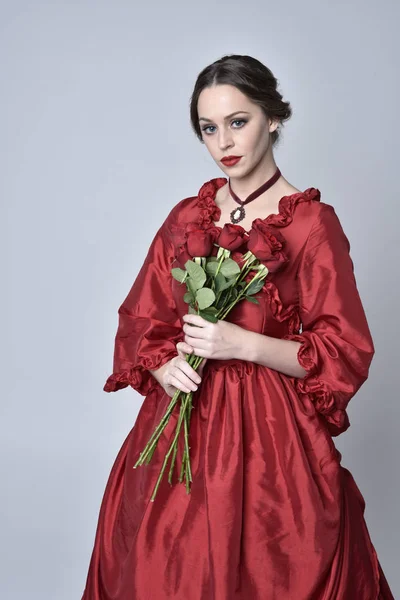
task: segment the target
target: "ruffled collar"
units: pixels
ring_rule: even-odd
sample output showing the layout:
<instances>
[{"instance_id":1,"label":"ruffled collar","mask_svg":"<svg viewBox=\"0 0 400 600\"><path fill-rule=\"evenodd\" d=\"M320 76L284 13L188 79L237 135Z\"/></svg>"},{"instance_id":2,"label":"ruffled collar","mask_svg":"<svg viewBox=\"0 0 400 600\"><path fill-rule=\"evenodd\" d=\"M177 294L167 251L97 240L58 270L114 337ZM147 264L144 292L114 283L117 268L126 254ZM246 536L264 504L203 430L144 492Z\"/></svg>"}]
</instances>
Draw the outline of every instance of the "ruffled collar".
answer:
<instances>
[{"instance_id":1,"label":"ruffled collar","mask_svg":"<svg viewBox=\"0 0 400 600\"><path fill-rule=\"evenodd\" d=\"M224 225L218 223L221 215L221 210L215 202L216 193L220 187L225 186L229 179L223 177L218 177L210 180L204 183L199 190L196 201L196 205L199 210L198 218L196 222L200 227L205 229L212 226L222 227ZM273 225L279 227L286 227L292 222L294 212L296 205L302 202L314 200L320 201L320 192L317 188L311 187L302 192L298 192L281 198L278 205L278 213L273 213L261 220L267 225Z\"/></svg>"}]
</instances>

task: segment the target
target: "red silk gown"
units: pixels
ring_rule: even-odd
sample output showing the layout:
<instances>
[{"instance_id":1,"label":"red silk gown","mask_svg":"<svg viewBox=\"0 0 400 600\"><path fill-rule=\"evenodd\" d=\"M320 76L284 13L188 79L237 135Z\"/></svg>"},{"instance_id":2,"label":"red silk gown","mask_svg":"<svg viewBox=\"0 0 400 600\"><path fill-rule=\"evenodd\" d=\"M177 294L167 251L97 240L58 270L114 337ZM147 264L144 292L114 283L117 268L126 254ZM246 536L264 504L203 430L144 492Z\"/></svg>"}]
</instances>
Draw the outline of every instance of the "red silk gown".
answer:
<instances>
[{"instance_id":1,"label":"red silk gown","mask_svg":"<svg viewBox=\"0 0 400 600\"><path fill-rule=\"evenodd\" d=\"M132 468L171 400L150 372L177 355L176 343L184 338L182 317L189 310L182 298L186 289L171 276L185 223L195 220L201 228L219 226L220 210L214 200L217 189L228 182L223 177L204 182L197 196L185 198L175 205L154 237L144 263L119 311L119 323L115 341L113 373L103 387L108 393L130 386L145 397L133 426L114 461L102 502L83 600L393 600L364 519L365 502L350 472L341 465L341 456L332 439L349 428L346 405L367 378L374 348L353 272L349 243L333 207L320 201L320 192L315 187L280 199L278 214L271 214L263 221L284 237L285 264L274 273L269 273L263 290L258 293L259 305L243 300L230 313L227 319L246 329L269 336L300 341L298 360L308 373L299 379L251 362L237 359L207 361L199 388L193 396L189 441L193 482L188 495L183 483L175 483L180 467L179 450L173 486L167 482L169 462L154 502L149 500L175 429L177 414L173 413L149 465Z\"/></svg>"}]
</instances>

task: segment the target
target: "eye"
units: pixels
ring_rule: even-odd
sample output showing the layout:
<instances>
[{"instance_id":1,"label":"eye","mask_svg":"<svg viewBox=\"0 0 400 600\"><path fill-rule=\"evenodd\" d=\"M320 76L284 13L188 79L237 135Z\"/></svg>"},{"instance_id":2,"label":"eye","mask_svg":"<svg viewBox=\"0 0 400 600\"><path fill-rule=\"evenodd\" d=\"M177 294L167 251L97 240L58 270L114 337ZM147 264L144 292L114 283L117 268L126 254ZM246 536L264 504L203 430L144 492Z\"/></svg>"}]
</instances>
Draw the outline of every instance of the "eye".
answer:
<instances>
[{"instance_id":1,"label":"eye","mask_svg":"<svg viewBox=\"0 0 400 600\"><path fill-rule=\"evenodd\" d=\"M202 131L208 135L210 135L214 132L211 132L211 133L206 130L209 130L211 128L215 128L215 126L209 125L211 126L206 126L202 128ZM236 119L231 122L232 123L241 123L246 124L248 120L244 119ZM242 128L245 125L241 125L238 127L234 127L234 129Z\"/></svg>"},{"instance_id":2,"label":"eye","mask_svg":"<svg viewBox=\"0 0 400 600\"><path fill-rule=\"evenodd\" d=\"M244 123L244 124L248 121L244 119L237 119L231 122L234 123ZM235 127L235 128L239 128L243 127L243 125L239 127Z\"/></svg>"},{"instance_id":3,"label":"eye","mask_svg":"<svg viewBox=\"0 0 400 600\"><path fill-rule=\"evenodd\" d=\"M207 133L207 130L215 126L205 126L207 127L203 127L202 130L204 132L208 134L209 136L209 133Z\"/></svg>"}]
</instances>

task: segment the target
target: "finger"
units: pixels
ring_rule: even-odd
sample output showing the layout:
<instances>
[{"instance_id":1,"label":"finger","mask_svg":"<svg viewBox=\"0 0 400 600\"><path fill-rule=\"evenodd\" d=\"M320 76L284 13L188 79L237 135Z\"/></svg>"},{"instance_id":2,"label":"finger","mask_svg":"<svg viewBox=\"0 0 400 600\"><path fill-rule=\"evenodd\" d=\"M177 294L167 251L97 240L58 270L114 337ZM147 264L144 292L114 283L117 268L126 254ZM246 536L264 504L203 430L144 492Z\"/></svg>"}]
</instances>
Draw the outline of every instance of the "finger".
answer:
<instances>
[{"instance_id":1,"label":"finger","mask_svg":"<svg viewBox=\"0 0 400 600\"><path fill-rule=\"evenodd\" d=\"M207 329L203 327L199 327L189 323L184 323L183 327L184 337L183 341L191 346L195 346L196 341L205 340L209 337L208 333L209 333Z\"/></svg>"},{"instance_id":2,"label":"finger","mask_svg":"<svg viewBox=\"0 0 400 600\"><path fill-rule=\"evenodd\" d=\"M186 353L192 353L194 350L194 348L185 342L178 342L176 345L176 347L180 356L184 358Z\"/></svg>"},{"instance_id":3,"label":"finger","mask_svg":"<svg viewBox=\"0 0 400 600\"><path fill-rule=\"evenodd\" d=\"M195 314L189 313L184 315L183 314L182 320L186 323L194 325L198 327L204 327L211 323L199 315Z\"/></svg>"},{"instance_id":4,"label":"finger","mask_svg":"<svg viewBox=\"0 0 400 600\"><path fill-rule=\"evenodd\" d=\"M189 375L182 369L179 367L183 367L187 366L195 374L196 380L200 379L199 377L186 361L181 361L185 364L175 363L173 370L169 374L169 376L175 379L173 380L179 382L178 389L182 389L181 385L184 387L186 392L191 391L197 391L199 382L195 383ZM174 382L171 384L176 385Z\"/></svg>"},{"instance_id":5,"label":"finger","mask_svg":"<svg viewBox=\"0 0 400 600\"><path fill-rule=\"evenodd\" d=\"M180 361L175 363L174 367L176 367L180 369L184 375L188 377L189 382L190 380L198 384L201 382L201 378L197 371L185 360L184 359Z\"/></svg>"},{"instance_id":6,"label":"finger","mask_svg":"<svg viewBox=\"0 0 400 600\"><path fill-rule=\"evenodd\" d=\"M191 337L189 334L185 333L185 343L189 344L193 349L195 354L200 357L205 355L203 353L209 351L209 347L210 343L206 337L202 338L198 337Z\"/></svg>"},{"instance_id":7,"label":"finger","mask_svg":"<svg viewBox=\"0 0 400 600\"><path fill-rule=\"evenodd\" d=\"M196 369L194 369L190 366L186 360L186 354L181 353L180 349L184 350L190 353L194 352L194 348L188 344L184 342L179 342L176 344L177 350L178 348L179 357L185 359L185 364L181 367L196 383L200 383L201 377L205 362L207 361L207 358L203 358L202 366ZM197 375L200 375L200 382ZM200 356L199 353L195 355Z\"/></svg>"},{"instance_id":8,"label":"finger","mask_svg":"<svg viewBox=\"0 0 400 600\"><path fill-rule=\"evenodd\" d=\"M185 385L176 377L173 375L171 373L168 377L168 381L165 383L168 385L174 386L176 388L186 393L194 391L190 389Z\"/></svg>"}]
</instances>

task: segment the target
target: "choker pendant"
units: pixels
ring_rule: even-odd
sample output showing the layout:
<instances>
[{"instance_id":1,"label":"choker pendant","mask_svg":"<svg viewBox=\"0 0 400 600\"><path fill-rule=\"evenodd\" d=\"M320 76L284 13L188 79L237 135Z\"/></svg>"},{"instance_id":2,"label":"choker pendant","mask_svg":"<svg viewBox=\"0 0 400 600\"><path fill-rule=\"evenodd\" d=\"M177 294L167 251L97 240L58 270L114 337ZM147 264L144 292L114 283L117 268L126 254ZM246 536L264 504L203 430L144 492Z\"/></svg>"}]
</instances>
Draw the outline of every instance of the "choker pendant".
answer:
<instances>
[{"instance_id":1,"label":"choker pendant","mask_svg":"<svg viewBox=\"0 0 400 600\"><path fill-rule=\"evenodd\" d=\"M241 200L233 191L230 184L230 178L228 184L230 195L239 205L237 208L233 209L230 213L230 219L233 224L237 224L244 219L246 213L245 212L244 205L250 202L255 199L259 196L265 191L274 185L281 175L279 168L277 168L273 176L252 193L244 200Z\"/></svg>"},{"instance_id":2,"label":"choker pendant","mask_svg":"<svg viewBox=\"0 0 400 600\"><path fill-rule=\"evenodd\" d=\"M245 216L245 210L243 206L241 206L234 209L232 210L230 214L230 219L233 224L236 224L243 220Z\"/></svg>"}]
</instances>

